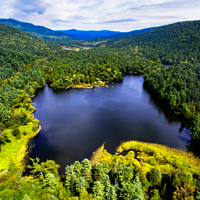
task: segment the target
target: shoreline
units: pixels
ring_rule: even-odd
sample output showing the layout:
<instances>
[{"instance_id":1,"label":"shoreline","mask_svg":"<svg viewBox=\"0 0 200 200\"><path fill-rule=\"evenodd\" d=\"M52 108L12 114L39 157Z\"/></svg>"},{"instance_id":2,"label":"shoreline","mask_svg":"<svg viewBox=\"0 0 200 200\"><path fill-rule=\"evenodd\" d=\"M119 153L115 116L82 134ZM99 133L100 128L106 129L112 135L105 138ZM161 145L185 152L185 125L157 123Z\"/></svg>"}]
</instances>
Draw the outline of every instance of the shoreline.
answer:
<instances>
[{"instance_id":1,"label":"shoreline","mask_svg":"<svg viewBox=\"0 0 200 200\"><path fill-rule=\"evenodd\" d=\"M35 118L34 113L36 109L33 105L32 101L30 107L29 111L26 111L28 115L28 119L29 118L33 120L26 125L22 125L19 127L21 136L21 139L17 139L12 136L11 131L13 129L7 129L4 131L8 132L11 139L11 142L7 143L6 144L2 146L0 154L0 172L2 172L6 170L8 170L10 159L14 160L16 167L21 168L23 172L26 166L26 156L28 155L29 151L28 152L29 147L29 143L31 139L35 137L40 132L41 128L41 126L39 120ZM101 84L96 84L98 83L93 84L89 84L71 85L65 89L73 88L80 89L88 88L88 89L96 87L110 87L104 82ZM35 123L37 123L38 130L34 132L32 129ZM25 130L29 130L27 135L24 136L22 133ZM37 90L35 90L34 94L30 96L31 102L35 95L35 94ZM38 89L42 88L46 86L46 84L44 85L39 87Z\"/></svg>"},{"instance_id":2,"label":"shoreline","mask_svg":"<svg viewBox=\"0 0 200 200\"><path fill-rule=\"evenodd\" d=\"M16 139L12 134L12 129L7 129L5 130L11 141L7 143L1 147L0 160L0 172L7 170L9 170L9 165L11 160L13 160L16 166L17 167L22 169L22 171L24 170L25 166L25 157L27 156L28 152L28 145L30 140L38 134L41 129L41 127L39 124L39 120L36 119L33 114L36 109L35 108L31 102L31 105L29 109L29 111L26 111L29 119L32 120L26 125L22 125L19 127L21 139ZM37 128L36 132L32 130L35 125ZM26 135L22 134L26 131Z\"/></svg>"},{"instance_id":3,"label":"shoreline","mask_svg":"<svg viewBox=\"0 0 200 200\"><path fill-rule=\"evenodd\" d=\"M94 152L90 158L90 163L95 164L103 163L104 161L110 164L115 160L118 160L118 162L123 161L127 164L134 165L138 167L142 170L146 171L146 173L156 166L156 168L160 169L163 173L167 173L171 170L175 170L179 168L184 170L185 168L192 173L198 173L200 165L200 158L195 156L192 152L188 152L184 150L176 148L171 148L167 146L159 144L153 143L143 142L134 140L130 141L122 142L116 149L115 154L110 154L104 147L104 143ZM126 155L121 155L122 151L126 152ZM170 166L170 168L167 167Z\"/></svg>"}]
</instances>

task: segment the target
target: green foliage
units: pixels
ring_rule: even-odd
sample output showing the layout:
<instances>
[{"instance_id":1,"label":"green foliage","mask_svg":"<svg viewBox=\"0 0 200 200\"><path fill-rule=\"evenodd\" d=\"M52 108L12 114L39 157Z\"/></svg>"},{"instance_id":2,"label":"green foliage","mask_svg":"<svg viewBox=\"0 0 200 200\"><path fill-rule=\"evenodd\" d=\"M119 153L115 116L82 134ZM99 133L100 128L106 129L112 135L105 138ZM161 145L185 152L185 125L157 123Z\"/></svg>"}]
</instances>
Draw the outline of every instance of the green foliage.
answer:
<instances>
[{"instance_id":1,"label":"green foliage","mask_svg":"<svg viewBox=\"0 0 200 200\"><path fill-rule=\"evenodd\" d=\"M113 47L118 48L122 48L132 46L132 48L137 47L142 54L149 59L159 61L168 65L176 64L182 62L188 62L195 63L199 58L198 58L200 46L199 48L200 37L199 33L200 23L200 19L195 21L190 21L180 22L172 24L159 27L145 33L123 38L118 40L111 40L107 42L107 45Z\"/></svg>"},{"instance_id":2,"label":"green foliage","mask_svg":"<svg viewBox=\"0 0 200 200\"><path fill-rule=\"evenodd\" d=\"M99 200L103 200L104 198L104 185L100 184L102 183L98 181L96 181L95 180L94 185L92 188L93 193L94 197L98 198L96 199Z\"/></svg>"},{"instance_id":3,"label":"green foliage","mask_svg":"<svg viewBox=\"0 0 200 200\"><path fill-rule=\"evenodd\" d=\"M161 183L162 177L160 170L158 169L153 168L149 173L149 178L148 179L151 184L152 185L156 185L160 183Z\"/></svg>"},{"instance_id":4,"label":"green foliage","mask_svg":"<svg viewBox=\"0 0 200 200\"><path fill-rule=\"evenodd\" d=\"M10 157L9 164L9 168L8 166L9 171L13 172L12 173L16 171L17 170L15 162L14 162L12 157Z\"/></svg>"},{"instance_id":5,"label":"green foliage","mask_svg":"<svg viewBox=\"0 0 200 200\"><path fill-rule=\"evenodd\" d=\"M29 196L26 194L25 193L24 198L23 200L30 200Z\"/></svg>"},{"instance_id":6,"label":"green foliage","mask_svg":"<svg viewBox=\"0 0 200 200\"><path fill-rule=\"evenodd\" d=\"M112 184L108 184L106 185L104 191L105 189L105 199L108 200L117 200L117 192L116 194L117 190L116 192L116 187L111 185Z\"/></svg>"},{"instance_id":7,"label":"green foliage","mask_svg":"<svg viewBox=\"0 0 200 200\"><path fill-rule=\"evenodd\" d=\"M23 183L22 176L21 178L21 173L19 169L17 169L16 178L16 184L18 189L22 189Z\"/></svg>"},{"instance_id":8,"label":"green foliage","mask_svg":"<svg viewBox=\"0 0 200 200\"><path fill-rule=\"evenodd\" d=\"M1 103L0 104L0 120L4 122L8 120L10 116L9 116L7 108Z\"/></svg>"},{"instance_id":9,"label":"green foliage","mask_svg":"<svg viewBox=\"0 0 200 200\"><path fill-rule=\"evenodd\" d=\"M16 144L20 145L20 137L24 138L33 132L38 132L39 121L34 119L31 114L34 110L30 96L40 87L44 86L46 80L55 89L74 87L92 87L96 85L104 85L109 82L122 80L125 73L139 73L144 74L145 83L148 87L165 105L188 118L192 119L192 142L198 145L200 141L200 91L199 32L200 21L196 21L175 24L158 28L147 33L118 40L113 43L109 41L106 48L101 47L84 51L64 51L57 45L39 39L0 23L0 123L1 131L0 139L1 147ZM172 152L166 148L159 149L155 146L130 142L121 145L119 149L129 151L126 156L113 156L106 152L99 158L100 163L92 165L88 159L84 159L80 164L77 160L74 164L66 167L64 185L59 180L58 170L59 166L55 162L50 160L40 163L38 158L32 159L33 165L29 167L34 175L35 179L27 178L22 181L21 173L16 167L22 161L14 162L11 155L7 160L9 170L8 175L1 175L0 188L0 197L4 199L104 199L161 199L199 199L199 162L197 158L191 159L183 153ZM138 151L137 161L133 151ZM167 68L161 64L172 65Z\"/></svg>"},{"instance_id":10,"label":"green foliage","mask_svg":"<svg viewBox=\"0 0 200 200\"><path fill-rule=\"evenodd\" d=\"M200 200L200 194L199 190L197 191L196 200Z\"/></svg>"},{"instance_id":11,"label":"green foliage","mask_svg":"<svg viewBox=\"0 0 200 200\"><path fill-rule=\"evenodd\" d=\"M10 142L9 135L8 137L8 133L9 132L5 131L1 133L0 138L0 145L2 145Z\"/></svg>"},{"instance_id":12,"label":"green foliage","mask_svg":"<svg viewBox=\"0 0 200 200\"><path fill-rule=\"evenodd\" d=\"M14 136L18 139L20 139L21 138L20 133L20 132L19 128L15 128L14 130L13 128L12 135Z\"/></svg>"},{"instance_id":13,"label":"green foliage","mask_svg":"<svg viewBox=\"0 0 200 200\"><path fill-rule=\"evenodd\" d=\"M153 190L151 190L150 193L150 200L161 200L159 193L159 190L155 189Z\"/></svg>"},{"instance_id":14,"label":"green foliage","mask_svg":"<svg viewBox=\"0 0 200 200\"><path fill-rule=\"evenodd\" d=\"M144 199L144 195L143 191L141 187L142 187L141 183L138 178L137 176L136 179L133 181L134 182L129 184L125 182L122 183L123 187L120 190L120 197L125 200L131 199L135 199L142 200Z\"/></svg>"},{"instance_id":15,"label":"green foliage","mask_svg":"<svg viewBox=\"0 0 200 200\"><path fill-rule=\"evenodd\" d=\"M56 162L52 160L48 160L45 162L38 163L40 162L40 159L36 157L36 159L30 158L30 159L32 162L33 163L31 167L31 165L26 166L31 169L32 169L31 172L33 174L40 172L41 173L45 176L45 175L49 173L55 175L53 176L58 177L58 168L60 167L59 165L55 163Z\"/></svg>"},{"instance_id":16,"label":"green foliage","mask_svg":"<svg viewBox=\"0 0 200 200\"><path fill-rule=\"evenodd\" d=\"M45 178L43 182L43 187L46 188L48 188L46 189L52 193L55 191L58 184L58 182L54 174L50 173L47 173L45 176Z\"/></svg>"},{"instance_id":17,"label":"green foliage","mask_svg":"<svg viewBox=\"0 0 200 200\"><path fill-rule=\"evenodd\" d=\"M76 180L75 187L77 192L80 193L81 191L86 189L86 182L84 178L82 177L78 177Z\"/></svg>"}]
</instances>

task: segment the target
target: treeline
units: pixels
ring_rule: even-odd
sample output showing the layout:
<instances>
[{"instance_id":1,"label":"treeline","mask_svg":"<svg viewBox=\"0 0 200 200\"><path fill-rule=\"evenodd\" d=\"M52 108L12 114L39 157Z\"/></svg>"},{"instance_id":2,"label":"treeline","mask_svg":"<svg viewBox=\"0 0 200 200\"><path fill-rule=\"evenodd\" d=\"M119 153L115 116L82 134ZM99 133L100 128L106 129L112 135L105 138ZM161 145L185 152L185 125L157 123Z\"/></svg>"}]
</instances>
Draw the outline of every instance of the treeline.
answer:
<instances>
[{"instance_id":1,"label":"treeline","mask_svg":"<svg viewBox=\"0 0 200 200\"><path fill-rule=\"evenodd\" d=\"M19 169L15 166L11 159L9 166L10 171L2 175L0 186L0 196L4 199L14 200L21 199L38 199L82 200L88 199L93 200L114 200L121 199L125 200L136 199L141 200L148 199L152 200L169 199L177 200L188 199L200 199L200 185L199 164L199 160L194 157L190 154L172 149L159 145L136 142L127 142L119 146L117 150L120 154L123 150L128 153L124 156L115 154L111 155L105 150L101 149L95 156L99 162L95 164L86 159L81 162L76 161L72 164L66 167L64 176L59 177L58 172L59 165L50 160L40 163L38 158L32 159L33 165L28 167L31 169L32 176L22 179ZM138 153L136 157L134 151Z\"/></svg>"},{"instance_id":2,"label":"treeline","mask_svg":"<svg viewBox=\"0 0 200 200\"><path fill-rule=\"evenodd\" d=\"M13 28L6 25L0 24L0 41L1 45L0 50L0 127L1 131L7 128L12 127L12 124L18 125L19 124L12 120L13 118L15 108L23 107L23 103L34 94L35 90L39 87L45 85L45 81L43 75L42 69L39 64L36 64L36 61L45 56L57 49L59 50L61 48L57 45L53 45L44 41L31 36L19 30Z\"/></svg>"},{"instance_id":3,"label":"treeline","mask_svg":"<svg viewBox=\"0 0 200 200\"><path fill-rule=\"evenodd\" d=\"M45 74L45 78L50 85L55 89L66 88L78 84L100 84L102 81L107 83L109 82L122 80L124 75L127 73L142 73L149 68L154 68L158 65L162 65L155 62L140 56L137 51L137 47L133 49L119 49L99 48L86 50L74 51L63 51L52 54L48 57L48 64L46 61L44 69Z\"/></svg>"},{"instance_id":4,"label":"treeline","mask_svg":"<svg viewBox=\"0 0 200 200\"><path fill-rule=\"evenodd\" d=\"M171 67L167 68L165 66L153 70L149 70L144 76L145 83L157 97L161 100L173 110L178 114L178 113L192 120L191 129L192 127L191 137L192 135L192 142L197 144L196 153L199 153L198 146L200 143L200 124L199 126L200 119L199 115L200 111L200 65L199 63L195 65L187 64L180 64L175 67Z\"/></svg>"}]
</instances>

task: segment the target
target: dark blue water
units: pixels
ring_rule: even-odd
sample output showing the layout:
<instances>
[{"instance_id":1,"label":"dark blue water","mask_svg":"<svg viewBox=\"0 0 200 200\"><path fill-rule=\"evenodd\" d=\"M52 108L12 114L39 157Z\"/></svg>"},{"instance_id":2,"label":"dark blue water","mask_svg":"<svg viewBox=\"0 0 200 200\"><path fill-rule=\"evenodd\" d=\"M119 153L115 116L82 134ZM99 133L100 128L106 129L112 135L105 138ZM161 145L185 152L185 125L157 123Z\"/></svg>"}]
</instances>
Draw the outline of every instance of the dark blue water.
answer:
<instances>
[{"instance_id":1,"label":"dark blue water","mask_svg":"<svg viewBox=\"0 0 200 200\"><path fill-rule=\"evenodd\" d=\"M181 117L174 114L167 108L162 105L147 91L143 85L143 80L142 76L135 76L129 75L124 77L123 82L110 84L109 88L81 89L73 89L52 91L54 90L48 86L38 90L33 101L36 108L34 115L40 122L42 128L37 137L32 141L36 144L29 156L33 158L38 157L43 161L51 158L61 165L60 173L64 173L64 169L67 164L71 164L76 160L80 161L85 158L89 158L93 152L103 143L106 142L105 148L111 153L115 153L115 148L119 145L121 141L134 140L163 144L172 147L187 149L187 142L190 138L188 125L189 121Z\"/></svg>"}]
</instances>

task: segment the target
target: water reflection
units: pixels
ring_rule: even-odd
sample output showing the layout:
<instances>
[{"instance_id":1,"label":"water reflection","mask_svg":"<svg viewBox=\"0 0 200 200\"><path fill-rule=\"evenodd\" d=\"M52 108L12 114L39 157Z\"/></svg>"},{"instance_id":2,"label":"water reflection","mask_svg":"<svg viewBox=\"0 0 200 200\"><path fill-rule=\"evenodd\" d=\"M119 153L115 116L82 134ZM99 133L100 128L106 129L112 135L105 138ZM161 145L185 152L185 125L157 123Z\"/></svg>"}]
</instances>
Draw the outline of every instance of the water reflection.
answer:
<instances>
[{"instance_id":1,"label":"water reflection","mask_svg":"<svg viewBox=\"0 0 200 200\"><path fill-rule=\"evenodd\" d=\"M105 147L111 153L115 153L115 147L119 145L121 141L136 140L163 144L172 147L187 149L187 142L190 138L189 120L176 115L158 101L143 85L144 79L140 76L135 76L129 75L124 77L123 82L110 84L110 88L80 89L59 90L54 91L48 85L44 88L38 90L34 99L34 103L36 103L36 108L35 117L39 119L42 127L37 139L33 139L35 147L29 157L40 157L42 162L48 159L52 159L61 165L60 173L63 173L66 165L72 163L76 160L80 161L86 157L89 158L92 152L96 150L102 143L106 142Z\"/></svg>"}]
</instances>

